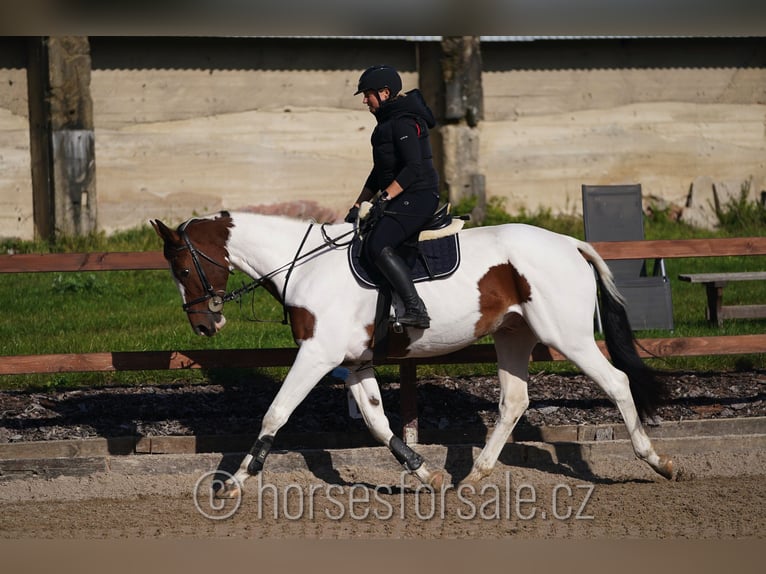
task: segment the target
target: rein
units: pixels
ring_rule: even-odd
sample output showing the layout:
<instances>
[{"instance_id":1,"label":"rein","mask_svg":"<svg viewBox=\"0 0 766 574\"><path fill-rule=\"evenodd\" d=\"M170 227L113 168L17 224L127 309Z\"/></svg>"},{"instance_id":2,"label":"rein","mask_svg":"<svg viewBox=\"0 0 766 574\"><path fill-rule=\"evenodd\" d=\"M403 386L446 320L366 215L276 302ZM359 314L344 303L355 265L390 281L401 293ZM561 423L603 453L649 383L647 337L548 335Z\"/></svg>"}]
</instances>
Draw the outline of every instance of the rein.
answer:
<instances>
[{"instance_id":1,"label":"rein","mask_svg":"<svg viewBox=\"0 0 766 574\"><path fill-rule=\"evenodd\" d=\"M301 255L303 249L312 229L315 224L310 223L294 257L291 261L239 288L228 292L214 290L208 279L200 262L199 256L220 268L231 271L230 267L221 264L194 246L186 232L186 228L191 220L183 224L178 230L185 245L180 249L188 249L190 253L196 271L206 292L204 295L182 305L183 310L188 313L220 313L225 303L236 300L260 287L263 283L279 273L287 269L284 285L282 291L282 303L284 312L282 324L288 324L288 319L286 299L287 286L293 270L297 263L328 247L339 248L348 246L351 242L341 243L337 241L357 232L355 228L334 238L328 236L323 223L321 227L324 243ZM199 311L191 310L190 307L208 300L208 311Z\"/></svg>"}]
</instances>

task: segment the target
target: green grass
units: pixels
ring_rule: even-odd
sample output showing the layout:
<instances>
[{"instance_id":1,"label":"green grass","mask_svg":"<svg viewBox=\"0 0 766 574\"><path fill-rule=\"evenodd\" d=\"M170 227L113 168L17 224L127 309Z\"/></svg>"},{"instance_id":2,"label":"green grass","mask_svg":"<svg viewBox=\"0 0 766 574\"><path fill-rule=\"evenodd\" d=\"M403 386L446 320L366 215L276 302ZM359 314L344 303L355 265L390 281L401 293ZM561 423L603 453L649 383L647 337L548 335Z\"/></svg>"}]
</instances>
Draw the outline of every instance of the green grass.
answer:
<instances>
[{"instance_id":1,"label":"green grass","mask_svg":"<svg viewBox=\"0 0 766 574\"><path fill-rule=\"evenodd\" d=\"M259 290L239 304L227 304L227 327L212 339L194 335L182 310L180 298L167 271L116 271L110 272L0 274L0 295L7 304L7 311L0 316L0 355L16 355L121 351L293 347L289 326L281 325L282 309L264 290ZM703 287L678 281L678 274L711 271L766 270L766 256L666 259L666 267L671 280L676 328L673 334L663 331L637 332L638 337L697 336L763 333L766 321L729 321L720 329L708 325L704 318L705 298ZM222 375L200 370L7 376L0 377L0 388L47 389L88 385L184 382L202 382ZM645 221L647 239L676 239L762 235L766 229L763 207L740 201L721 209L723 228L715 233L696 230L669 219L667 213L659 212ZM147 226L107 237L103 233L81 238L65 238L55 245L32 242L6 241L0 245L1 252L30 253L158 250L162 245L152 229ZM500 200L489 202L487 223L524 222L583 238L581 217L553 217L550 212L507 214ZM655 366L664 369L718 370L766 368L766 358L759 356L678 358L649 361ZM728 286L724 294L727 304L766 303L766 286L759 282L745 282ZM494 373L494 365L420 366L423 375L448 376ZM566 363L536 363L534 371L572 371L572 366ZM397 378L395 366L379 370L384 380ZM259 370L281 379L286 368ZM238 287L245 279L240 273L232 277L229 287ZM468 213L472 207L469 203L456 206L455 213ZM241 373L232 372L223 376L239 377ZM740 217L728 217L735 210Z\"/></svg>"}]
</instances>

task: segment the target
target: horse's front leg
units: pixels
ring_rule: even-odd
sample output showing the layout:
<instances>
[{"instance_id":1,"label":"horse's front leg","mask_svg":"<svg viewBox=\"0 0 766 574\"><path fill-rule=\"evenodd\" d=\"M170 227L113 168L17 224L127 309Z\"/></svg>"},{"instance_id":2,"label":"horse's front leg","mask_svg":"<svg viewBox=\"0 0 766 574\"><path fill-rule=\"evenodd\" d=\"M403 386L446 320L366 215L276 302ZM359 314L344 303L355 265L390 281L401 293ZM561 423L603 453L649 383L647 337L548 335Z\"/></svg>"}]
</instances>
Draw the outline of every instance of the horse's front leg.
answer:
<instances>
[{"instance_id":1,"label":"horse's front leg","mask_svg":"<svg viewBox=\"0 0 766 574\"><path fill-rule=\"evenodd\" d=\"M257 475L263 468L277 432L287 421L296 408L306 397L323 376L340 363L340 357L332 357L315 346L304 343L299 350L298 354L281 387L264 416L258 438L248 454L244 458L234 476L225 482L223 488L215 495L219 498L234 498L238 497L245 482L249 477Z\"/></svg>"},{"instance_id":2,"label":"horse's front leg","mask_svg":"<svg viewBox=\"0 0 766 574\"><path fill-rule=\"evenodd\" d=\"M396 459L409 472L415 475L425 484L438 491L443 487L445 480L445 475L443 470L431 471L425 463L422 456L409 447L398 437L394 435L384 411L380 390L372 367L356 371L351 371L346 379L346 384L358 406L363 419L374 438L389 448Z\"/></svg>"}]
</instances>

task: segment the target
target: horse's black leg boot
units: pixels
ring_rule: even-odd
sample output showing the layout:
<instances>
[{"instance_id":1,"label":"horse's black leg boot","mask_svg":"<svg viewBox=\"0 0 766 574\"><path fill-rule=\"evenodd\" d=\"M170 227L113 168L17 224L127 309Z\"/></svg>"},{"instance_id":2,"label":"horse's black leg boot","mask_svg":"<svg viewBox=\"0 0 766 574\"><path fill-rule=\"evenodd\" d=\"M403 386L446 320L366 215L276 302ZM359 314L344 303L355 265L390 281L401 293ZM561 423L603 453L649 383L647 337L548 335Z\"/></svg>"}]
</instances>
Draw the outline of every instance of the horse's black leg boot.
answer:
<instances>
[{"instance_id":1,"label":"horse's black leg boot","mask_svg":"<svg viewBox=\"0 0 766 574\"><path fill-rule=\"evenodd\" d=\"M401 324L423 329L430 328L430 319L425 305L416 290L405 262L397 255L391 247L387 246L383 248L375 264L403 301L405 308L404 316L397 318Z\"/></svg>"},{"instance_id":2,"label":"horse's black leg boot","mask_svg":"<svg viewBox=\"0 0 766 574\"><path fill-rule=\"evenodd\" d=\"M274 437L269 435L265 435L257 440L249 452L253 457L248 466L247 470L250 475L257 475L263 468L265 460L271 449L273 443Z\"/></svg>"},{"instance_id":3,"label":"horse's black leg boot","mask_svg":"<svg viewBox=\"0 0 766 574\"><path fill-rule=\"evenodd\" d=\"M408 472L413 472L420 468L423 463L423 458L404 443L401 439L394 435L389 442L389 447L391 451L400 464L401 464L406 468Z\"/></svg>"}]
</instances>

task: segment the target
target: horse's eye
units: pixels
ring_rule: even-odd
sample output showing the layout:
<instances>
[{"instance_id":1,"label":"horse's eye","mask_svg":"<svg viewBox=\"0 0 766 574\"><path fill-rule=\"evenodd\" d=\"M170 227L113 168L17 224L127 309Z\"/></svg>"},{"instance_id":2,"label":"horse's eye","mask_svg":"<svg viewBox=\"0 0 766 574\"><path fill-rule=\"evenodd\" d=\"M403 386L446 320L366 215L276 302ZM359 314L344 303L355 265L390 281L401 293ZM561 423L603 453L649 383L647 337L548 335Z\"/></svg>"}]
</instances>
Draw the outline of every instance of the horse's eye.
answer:
<instances>
[{"instance_id":1,"label":"horse's eye","mask_svg":"<svg viewBox=\"0 0 766 574\"><path fill-rule=\"evenodd\" d=\"M187 268L188 269L182 269L179 273L179 277L183 279L187 278L189 276L190 272L191 271Z\"/></svg>"}]
</instances>

